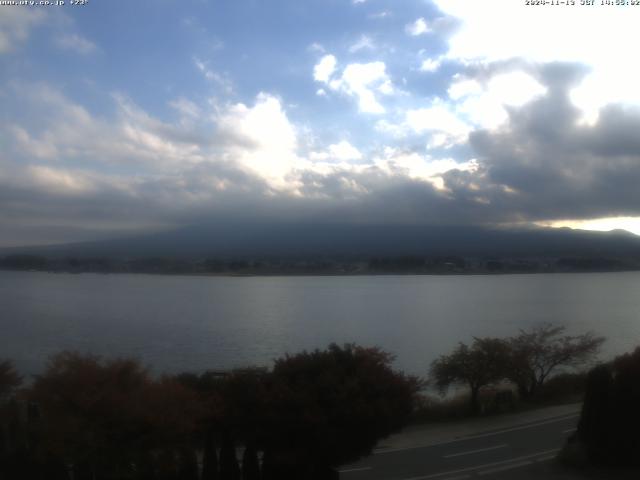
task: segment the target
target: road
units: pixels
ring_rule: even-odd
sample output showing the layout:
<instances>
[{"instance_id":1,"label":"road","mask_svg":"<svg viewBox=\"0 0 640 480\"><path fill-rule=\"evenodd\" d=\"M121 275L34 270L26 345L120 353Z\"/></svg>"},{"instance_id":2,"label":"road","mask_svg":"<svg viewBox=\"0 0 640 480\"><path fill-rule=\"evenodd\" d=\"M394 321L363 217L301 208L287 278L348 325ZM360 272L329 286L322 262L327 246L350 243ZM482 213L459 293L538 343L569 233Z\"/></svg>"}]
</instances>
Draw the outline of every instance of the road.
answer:
<instances>
[{"instance_id":1,"label":"road","mask_svg":"<svg viewBox=\"0 0 640 480\"><path fill-rule=\"evenodd\" d=\"M530 471L553 459L568 437L575 429L578 419L578 414L567 415L482 433L463 438L432 445L380 450L359 462L340 468L340 480L460 480L475 478L523 478L517 470Z\"/></svg>"}]
</instances>

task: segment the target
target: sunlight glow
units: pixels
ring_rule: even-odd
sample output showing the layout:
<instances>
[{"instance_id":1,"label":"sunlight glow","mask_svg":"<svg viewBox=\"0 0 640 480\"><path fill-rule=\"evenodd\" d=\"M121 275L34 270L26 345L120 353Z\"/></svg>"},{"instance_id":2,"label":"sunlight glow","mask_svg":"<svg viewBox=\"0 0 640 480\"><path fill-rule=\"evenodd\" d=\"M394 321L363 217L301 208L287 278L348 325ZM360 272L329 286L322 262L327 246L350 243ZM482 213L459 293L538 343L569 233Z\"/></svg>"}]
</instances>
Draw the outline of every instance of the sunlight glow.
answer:
<instances>
[{"instance_id":1,"label":"sunlight glow","mask_svg":"<svg viewBox=\"0 0 640 480\"><path fill-rule=\"evenodd\" d=\"M474 63L498 62L518 58L533 62L552 62L565 61L582 63L590 68L590 72L572 95L572 101L584 112L584 120L593 124L601 107L612 102L622 102L636 104L640 101L637 85L640 78L640 69L630 68L632 52L620 46L637 44L640 34L640 30L636 28L638 18L633 7L600 8L596 6L577 6L573 8L558 8L550 15L548 9L525 6L525 2L508 0L486 0L480 3L464 0L433 0L441 11L460 20L462 24L449 41L448 58Z\"/></svg>"},{"instance_id":2,"label":"sunlight glow","mask_svg":"<svg viewBox=\"0 0 640 480\"><path fill-rule=\"evenodd\" d=\"M625 230L636 235L640 235L640 217L610 217L605 218L586 220L562 220L550 222L538 223L542 226L548 226L556 228L567 227L574 229L601 231L609 231L618 229Z\"/></svg>"}]
</instances>

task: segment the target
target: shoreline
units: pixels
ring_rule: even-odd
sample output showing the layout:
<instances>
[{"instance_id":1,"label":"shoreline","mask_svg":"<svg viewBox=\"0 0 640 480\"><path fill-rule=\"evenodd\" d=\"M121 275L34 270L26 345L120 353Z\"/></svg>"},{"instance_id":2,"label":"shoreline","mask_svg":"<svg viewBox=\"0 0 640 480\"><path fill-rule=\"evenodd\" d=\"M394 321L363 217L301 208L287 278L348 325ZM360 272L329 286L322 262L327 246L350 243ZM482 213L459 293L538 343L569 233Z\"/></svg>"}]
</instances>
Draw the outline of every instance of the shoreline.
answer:
<instances>
[{"instance_id":1,"label":"shoreline","mask_svg":"<svg viewBox=\"0 0 640 480\"><path fill-rule=\"evenodd\" d=\"M248 273L232 272L178 272L156 271L116 271L82 270L78 271L64 270L36 270L0 268L0 272L61 274L74 275L89 274L112 275L143 275L166 276L208 277L243 278L268 277L367 277L378 276L382 277L405 276L491 276L562 274L589 274L598 273L602 274L623 273L633 273L640 272L640 268L633 268L610 270L560 270L528 271L503 271L499 272L479 271L427 272L412 271L408 272L374 272L370 271L352 272L314 272L310 271L296 272L252 272Z\"/></svg>"}]
</instances>

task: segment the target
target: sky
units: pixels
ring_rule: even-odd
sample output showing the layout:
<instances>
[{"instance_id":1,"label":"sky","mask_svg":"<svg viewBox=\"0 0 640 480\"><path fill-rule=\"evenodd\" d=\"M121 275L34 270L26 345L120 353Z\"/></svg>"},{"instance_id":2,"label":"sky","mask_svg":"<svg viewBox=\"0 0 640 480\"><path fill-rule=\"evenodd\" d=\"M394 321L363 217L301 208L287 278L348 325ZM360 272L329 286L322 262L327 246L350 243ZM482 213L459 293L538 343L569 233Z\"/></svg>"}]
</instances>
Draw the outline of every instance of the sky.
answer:
<instances>
[{"instance_id":1,"label":"sky","mask_svg":"<svg viewBox=\"0 0 640 480\"><path fill-rule=\"evenodd\" d=\"M115 237L209 222L305 222L394 225L565 226L598 230L621 228L640 234L640 71L636 58L640 37L640 6L592 5L527 5L523 0L166 0L90 0L82 5L0 5L0 246L43 244Z\"/></svg>"}]
</instances>

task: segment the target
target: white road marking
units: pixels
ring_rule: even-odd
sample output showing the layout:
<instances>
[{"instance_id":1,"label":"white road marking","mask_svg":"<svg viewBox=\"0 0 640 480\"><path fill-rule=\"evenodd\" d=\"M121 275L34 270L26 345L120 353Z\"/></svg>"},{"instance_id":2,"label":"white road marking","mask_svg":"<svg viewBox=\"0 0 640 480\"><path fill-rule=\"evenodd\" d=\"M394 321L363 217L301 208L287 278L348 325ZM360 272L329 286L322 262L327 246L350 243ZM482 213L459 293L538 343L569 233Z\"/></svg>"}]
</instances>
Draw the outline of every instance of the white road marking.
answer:
<instances>
[{"instance_id":1,"label":"white road marking","mask_svg":"<svg viewBox=\"0 0 640 480\"><path fill-rule=\"evenodd\" d=\"M471 478L471 476L469 475L461 475L463 476L450 477L442 480L465 480Z\"/></svg>"},{"instance_id":2,"label":"white road marking","mask_svg":"<svg viewBox=\"0 0 640 480\"><path fill-rule=\"evenodd\" d=\"M538 462L543 462L555 459L558 456L555 454L551 454L553 455L549 455L542 457L536 458L535 461Z\"/></svg>"},{"instance_id":3,"label":"white road marking","mask_svg":"<svg viewBox=\"0 0 640 480\"><path fill-rule=\"evenodd\" d=\"M481 434L467 436L435 444L429 444L407 447L374 451L372 455L377 455L401 451L418 449L449 444L457 442L498 435L504 433L526 429L548 424L562 421L577 417L580 415L577 413L566 416L559 417L535 423L536 424L529 424Z\"/></svg>"},{"instance_id":4,"label":"white road marking","mask_svg":"<svg viewBox=\"0 0 640 480\"><path fill-rule=\"evenodd\" d=\"M427 480L429 479L462 473L504 465L529 459L533 459L538 456L543 456L558 452L561 449L553 449L513 458L507 460L489 463L461 469L416 477L407 478L403 480Z\"/></svg>"},{"instance_id":5,"label":"white road marking","mask_svg":"<svg viewBox=\"0 0 640 480\"><path fill-rule=\"evenodd\" d=\"M498 449L507 447L507 444L503 444L499 445L490 447L468 451L462 452L446 455L443 456L443 458L451 458L466 455L483 452Z\"/></svg>"},{"instance_id":6,"label":"white road marking","mask_svg":"<svg viewBox=\"0 0 640 480\"><path fill-rule=\"evenodd\" d=\"M570 428L572 429L567 429L562 431L562 433L566 434L567 433L571 433L577 430L576 428Z\"/></svg>"},{"instance_id":7,"label":"white road marking","mask_svg":"<svg viewBox=\"0 0 640 480\"><path fill-rule=\"evenodd\" d=\"M524 461L500 467L496 467L491 469L480 471L478 475L484 475L496 473L508 470L525 466L530 464L533 462L526 460L528 461Z\"/></svg>"},{"instance_id":8,"label":"white road marking","mask_svg":"<svg viewBox=\"0 0 640 480\"><path fill-rule=\"evenodd\" d=\"M361 467L359 468L355 468L349 469L339 470L339 473L345 473L370 470L373 468L371 467Z\"/></svg>"}]
</instances>

